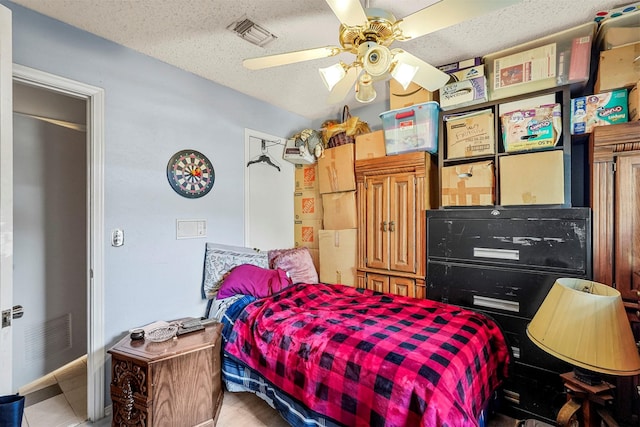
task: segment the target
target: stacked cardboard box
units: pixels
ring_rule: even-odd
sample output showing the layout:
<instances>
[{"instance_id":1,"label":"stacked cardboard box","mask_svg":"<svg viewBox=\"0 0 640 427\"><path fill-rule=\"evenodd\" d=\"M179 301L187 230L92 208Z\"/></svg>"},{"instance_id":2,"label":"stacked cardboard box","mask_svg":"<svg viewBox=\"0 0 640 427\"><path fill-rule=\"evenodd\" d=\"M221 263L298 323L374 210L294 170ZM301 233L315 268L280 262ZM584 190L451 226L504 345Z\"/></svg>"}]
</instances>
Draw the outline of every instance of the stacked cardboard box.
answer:
<instances>
[{"instance_id":1,"label":"stacked cardboard box","mask_svg":"<svg viewBox=\"0 0 640 427\"><path fill-rule=\"evenodd\" d=\"M295 174L294 207L294 239L296 247L303 246L307 247L313 259L317 270L319 271L319 239L318 232L322 227L323 211L322 198L319 191L318 172L318 165L314 163L309 165L296 165Z\"/></svg>"},{"instance_id":2,"label":"stacked cardboard box","mask_svg":"<svg viewBox=\"0 0 640 427\"><path fill-rule=\"evenodd\" d=\"M357 216L355 192L356 188L355 175L355 144L346 144L325 150L324 155L318 161L318 170L319 192L322 196L323 210L323 229L318 231L320 264L319 277L321 282L328 283L338 283L355 287L356 281L357 233Z\"/></svg>"}]
</instances>

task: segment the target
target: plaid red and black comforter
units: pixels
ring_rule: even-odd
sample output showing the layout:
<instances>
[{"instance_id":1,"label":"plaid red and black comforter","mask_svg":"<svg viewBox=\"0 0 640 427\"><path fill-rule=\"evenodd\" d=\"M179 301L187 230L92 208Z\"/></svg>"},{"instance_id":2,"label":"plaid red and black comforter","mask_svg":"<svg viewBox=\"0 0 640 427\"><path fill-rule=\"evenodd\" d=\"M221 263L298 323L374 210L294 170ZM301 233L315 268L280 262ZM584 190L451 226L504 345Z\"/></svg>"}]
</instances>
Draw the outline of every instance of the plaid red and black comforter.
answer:
<instances>
[{"instance_id":1,"label":"plaid red and black comforter","mask_svg":"<svg viewBox=\"0 0 640 427\"><path fill-rule=\"evenodd\" d=\"M312 410L347 426L476 426L483 406L506 373L509 355L502 333L493 321L477 313L450 305L335 285L317 284L297 284L269 297L257 300L248 305L236 321L225 348L225 354L261 373L268 381Z\"/></svg>"}]
</instances>

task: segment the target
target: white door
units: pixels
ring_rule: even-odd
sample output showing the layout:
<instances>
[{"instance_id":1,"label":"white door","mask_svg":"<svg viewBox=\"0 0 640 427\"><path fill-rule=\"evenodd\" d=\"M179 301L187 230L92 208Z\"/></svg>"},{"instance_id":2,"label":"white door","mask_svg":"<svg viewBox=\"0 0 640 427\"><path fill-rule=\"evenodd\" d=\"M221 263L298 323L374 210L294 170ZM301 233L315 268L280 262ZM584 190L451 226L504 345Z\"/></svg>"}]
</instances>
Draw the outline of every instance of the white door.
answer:
<instances>
[{"instance_id":1,"label":"white door","mask_svg":"<svg viewBox=\"0 0 640 427\"><path fill-rule=\"evenodd\" d=\"M245 133L245 246L263 250L289 248L293 247L294 241L294 206L293 201L295 168L293 164L282 159L285 139L246 128ZM264 154L273 164L263 161L259 161Z\"/></svg>"},{"instance_id":2,"label":"white door","mask_svg":"<svg viewBox=\"0 0 640 427\"><path fill-rule=\"evenodd\" d=\"M10 10L0 4L0 309L2 313L2 324L0 330L0 394L10 394L14 393L12 381L12 329L9 325L11 320L11 314L13 303L12 293L13 245L13 158L12 149L13 144L12 123L13 116L12 95L12 23Z\"/></svg>"}]
</instances>

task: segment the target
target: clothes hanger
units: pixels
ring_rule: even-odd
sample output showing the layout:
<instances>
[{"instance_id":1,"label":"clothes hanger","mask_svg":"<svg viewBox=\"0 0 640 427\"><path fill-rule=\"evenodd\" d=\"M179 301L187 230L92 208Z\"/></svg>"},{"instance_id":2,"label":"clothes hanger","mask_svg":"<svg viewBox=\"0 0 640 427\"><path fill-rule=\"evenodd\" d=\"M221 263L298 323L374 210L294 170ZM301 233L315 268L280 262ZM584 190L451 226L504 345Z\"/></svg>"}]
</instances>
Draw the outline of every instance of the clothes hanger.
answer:
<instances>
[{"instance_id":1,"label":"clothes hanger","mask_svg":"<svg viewBox=\"0 0 640 427\"><path fill-rule=\"evenodd\" d=\"M274 163L273 162L269 156L268 156L266 148L266 142L263 138L262 143L262 154L256 159L252 160L247 163L247 167L248 167L252 164L259 163L265 163L275 168L279 171L280 171L280 167Z\"/></svg>"}]
</instances>

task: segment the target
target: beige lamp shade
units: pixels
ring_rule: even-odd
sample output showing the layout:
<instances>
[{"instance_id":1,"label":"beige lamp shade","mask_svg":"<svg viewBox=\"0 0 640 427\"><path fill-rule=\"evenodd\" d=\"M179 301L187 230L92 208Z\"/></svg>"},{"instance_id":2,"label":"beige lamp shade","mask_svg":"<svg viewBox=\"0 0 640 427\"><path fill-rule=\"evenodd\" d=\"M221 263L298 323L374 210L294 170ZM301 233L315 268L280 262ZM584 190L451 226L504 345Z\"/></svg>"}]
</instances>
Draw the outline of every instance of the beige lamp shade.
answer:
<instances>
[{"instance_id":1,"label":"beige lamp shade","mask_svg":"<svg viewBox=\"0 0 640 427\"><path fill-rule=\"evenodd\" d=\"M534 343L548 353L575 366L597 372L611 375L624 376L640 374L640 358L620 294L617 290L603 284L586 280L570 278L558 278L527 328L527 334Z\"/></svg>"}]
</instances>

